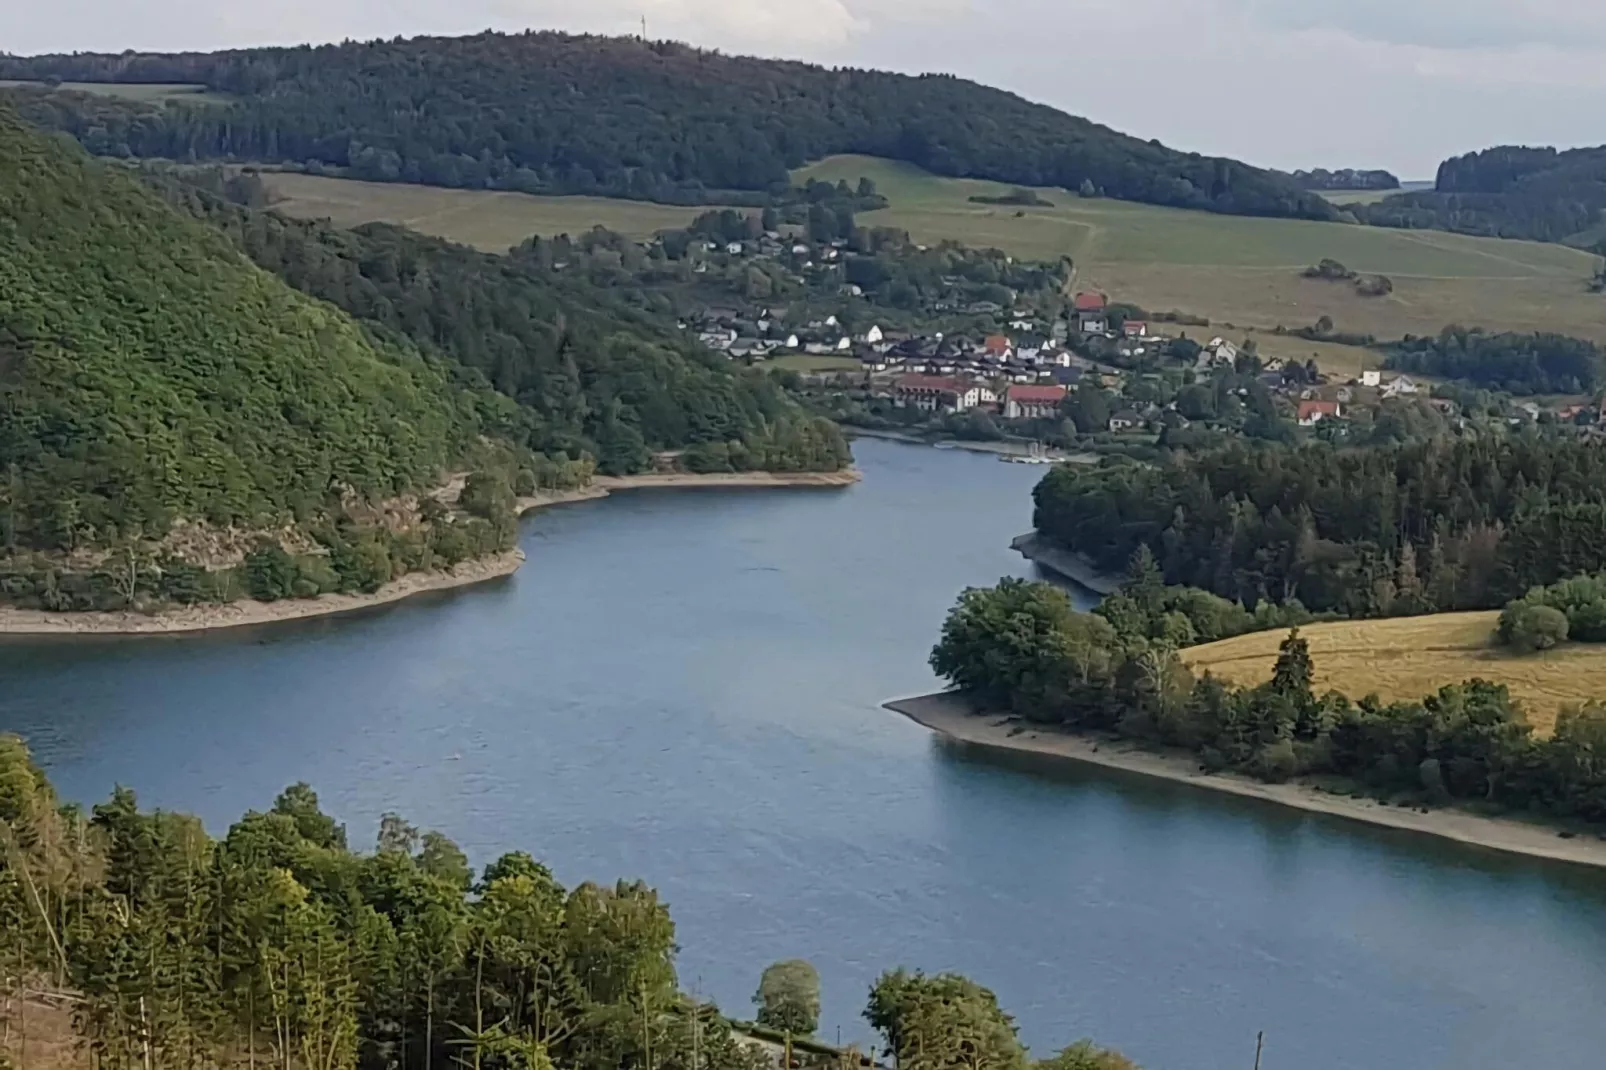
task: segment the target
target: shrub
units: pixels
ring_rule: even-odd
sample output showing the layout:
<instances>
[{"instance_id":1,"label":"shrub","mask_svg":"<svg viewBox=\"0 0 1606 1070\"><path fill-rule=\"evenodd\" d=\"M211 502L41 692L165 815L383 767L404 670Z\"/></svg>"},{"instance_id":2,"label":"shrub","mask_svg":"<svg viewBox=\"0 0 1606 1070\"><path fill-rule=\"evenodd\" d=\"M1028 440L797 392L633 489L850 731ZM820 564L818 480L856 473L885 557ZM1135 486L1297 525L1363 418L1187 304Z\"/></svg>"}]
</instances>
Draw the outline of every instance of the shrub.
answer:
<instances>
[{"instance_id":1,"label":"shrub","mask_svg":"<svg viewBox=\"0 0 1606 1070\"><path fill-rule=\"evenodd\" d=\"M1550 606L1523 602L1515 602L1507 606L1500 616L1497 634L1501 642L1523 652L1534 652L1549 649L1567 639L1569 630L1568 618L1563 612Z\"/></svg>"}]
</instances>

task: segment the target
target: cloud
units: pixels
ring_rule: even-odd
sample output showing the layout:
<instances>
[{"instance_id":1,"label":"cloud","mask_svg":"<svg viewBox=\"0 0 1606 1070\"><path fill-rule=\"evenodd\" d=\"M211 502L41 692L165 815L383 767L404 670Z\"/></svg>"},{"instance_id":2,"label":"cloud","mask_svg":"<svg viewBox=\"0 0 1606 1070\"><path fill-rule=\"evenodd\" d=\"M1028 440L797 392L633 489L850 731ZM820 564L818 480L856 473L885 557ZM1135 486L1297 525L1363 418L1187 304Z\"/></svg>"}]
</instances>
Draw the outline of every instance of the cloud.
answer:
<instances>
[{"instance_id":1,"label":"cloud","mask_svg":"<svg viewBox=\"0 0 1606 1070\"><path fill-rule=\"evenodd\" d=\"M1447 50L1502 50L1538 45L1563 49L1606 48L1606 5L1593 0L1412 0L1342 0L1333 4L1308 0L1226 0L1239 6L1254 20L1273 29L1295 30L1336 29L1363 40Z\"/></svg>"}]
</instances>

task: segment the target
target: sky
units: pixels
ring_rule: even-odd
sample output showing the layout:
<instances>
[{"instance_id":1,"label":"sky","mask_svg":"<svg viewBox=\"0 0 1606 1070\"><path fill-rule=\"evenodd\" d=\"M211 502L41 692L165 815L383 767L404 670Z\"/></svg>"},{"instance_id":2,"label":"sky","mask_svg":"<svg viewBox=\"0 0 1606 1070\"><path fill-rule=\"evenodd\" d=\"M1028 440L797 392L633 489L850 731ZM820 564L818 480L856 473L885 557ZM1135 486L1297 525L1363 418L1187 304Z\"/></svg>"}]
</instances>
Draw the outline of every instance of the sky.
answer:
<instances>
[{"instance_id":1,"label":"sky","mask_svg":"<svg viewBox=\"0 0 1606 1070\"><path fill-rule=\"evenodd\" d=\"M0 3L0 49L16 54L67 51L194 50L528 28L607 33L646 33L727 51L909 72L940 71L992 84L1146 139L1277 168L1384 167L1407 180L1432 178L1439 160L1495 144L1599 144L1606 138L1606 6L1601 0L977 0L284 0L238 4L202 0L5 0Z\"/></svg>"}]
</instances>

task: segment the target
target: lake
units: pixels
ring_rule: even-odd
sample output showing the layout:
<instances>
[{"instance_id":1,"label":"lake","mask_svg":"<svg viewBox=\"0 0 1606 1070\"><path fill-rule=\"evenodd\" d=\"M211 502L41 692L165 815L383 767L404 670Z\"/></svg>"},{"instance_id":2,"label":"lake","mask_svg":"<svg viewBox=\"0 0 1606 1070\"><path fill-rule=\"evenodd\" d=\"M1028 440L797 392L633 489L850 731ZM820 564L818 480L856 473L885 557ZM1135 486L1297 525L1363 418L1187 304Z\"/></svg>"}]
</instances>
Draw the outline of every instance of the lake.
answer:
<instances>
[{"instance_id":1,"label":"lake","mask_svg":"<svg viewBox=\"0 0 1606 1070\"><path fill-rule=\"evenodd\" d=\"M568 883L641 876L660 888L677 919L683 982L742 1015L766 963L806 956L823 975L825 1038L868 1038L859 1013L872 978L891 965L960 970L994 989L1038 1055L1089 1034L1155 1070L1247 1070L1258 1029L1267 1031L1265 1070L1482 1070L1599 1068L1606 1045L1606 874L1511 858L1100 771L1003 764L960 756L879 703L937 686L924 662L947 610L961 588L1029 572L1007 543L1030 526L1030 490L1042 471L959 452L860 440L861 486L831 491L640 491L536 514L523 522L528 564L512 579L352 616L206 636L0 644L0 730L23 733L65 797L92 803L127 783L146 805L198 812L215 832L297 779L311 782L357 844L370 843L385 810L448 833L480 864L507 848L529 849Z\"/></svg>"}]
</instances>

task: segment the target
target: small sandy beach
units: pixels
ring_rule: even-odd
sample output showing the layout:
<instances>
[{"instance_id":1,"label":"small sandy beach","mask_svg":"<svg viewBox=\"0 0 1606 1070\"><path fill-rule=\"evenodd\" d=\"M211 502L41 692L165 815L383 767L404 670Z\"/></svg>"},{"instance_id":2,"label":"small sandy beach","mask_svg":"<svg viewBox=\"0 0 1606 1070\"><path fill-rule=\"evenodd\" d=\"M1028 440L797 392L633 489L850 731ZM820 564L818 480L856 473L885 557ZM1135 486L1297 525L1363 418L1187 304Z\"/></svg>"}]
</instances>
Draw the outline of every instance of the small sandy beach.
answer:
<instances>
[{"instance_id":1,"label":"small sandy beach","mask_svg":"<svg viewBox=\"0 0 1606 1070\"><path fill-rule=\"evenodd\" d=\"M980 747L1042 755L1130 772L1351 820L1438 837L1489 850L1606 868L1606 841L1584 836L1565 840L1553 829L1512 819L1492 818L1451 810L1435 810L1425 813L1327 793L1299 784L1273 785L1231 775L1204 774L1189 756L1145 751L1127 742L1055 732L995 715L975 715L962 695L943 693L887 702L884 707L905 716L949 740Z\"/></svg>"},{"instance_id":2,"label":"small sandy beach","mask_svg":"<svg viewBox=\"0 0 1606 1070\"><path fill-rule=\"evenodd\" d=\"M424 593L468 586L511 575L525 560L524 552L516 550L465 562L450 570L409 574L386 584L373 594L331 594L309 599L290 599L274 602L242 600L224 605L200 605L147 614L132 612L55 612L0 607L0 635L121 635L186 633L290 621L345 613L384 605ZM617 477L597 477L588 487L519 499L517 509L520 516L542 508L603 498L620 491L651 488L818 488L845 487L861 480L856 469L834 472L771 473L763 472L696 474L672 473Z\"/></svg>"}]
</instances>

